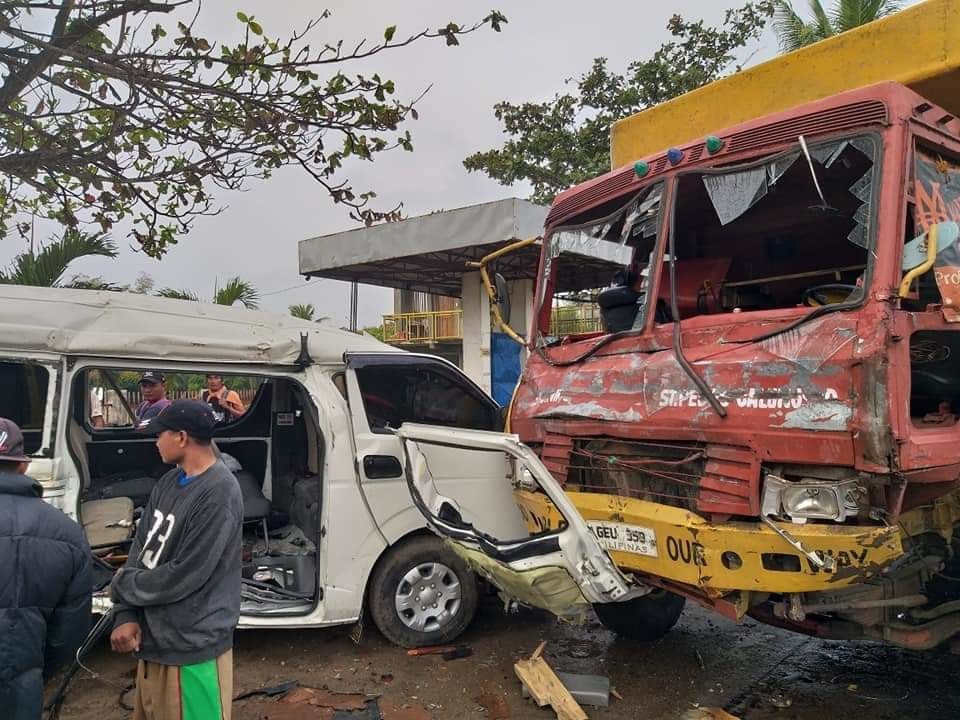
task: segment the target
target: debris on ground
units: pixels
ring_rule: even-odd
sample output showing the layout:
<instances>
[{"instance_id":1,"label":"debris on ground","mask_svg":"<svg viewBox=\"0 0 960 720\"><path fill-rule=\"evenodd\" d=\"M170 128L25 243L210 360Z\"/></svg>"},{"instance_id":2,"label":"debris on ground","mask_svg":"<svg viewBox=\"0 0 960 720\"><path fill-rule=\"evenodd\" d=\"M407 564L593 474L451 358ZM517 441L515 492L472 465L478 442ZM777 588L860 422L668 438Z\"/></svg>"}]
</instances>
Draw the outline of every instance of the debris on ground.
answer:
<instances>
[{"instance_id":1,"label":"debris on ground","mask_svg":"<svg viewBox=\"0 0 960 720\"><path fill-rule=\"evenodd\" d=\"M709 707L698 707L687 711L680 720L741 720L736 716L732 715L721 708Z\"/></svg>"},{"instance_id":2,"label":"debris on ground","mask_svg":"<svg viewBox=\"0 0 960 720\"><path fill-rule=\"evenodd\" d=\"M510 714L505 698L501 695L495 694L491 692L487 692L475 697L474 700L478 705L484 709L489 720L509 720Z\"/></svg>"},{"instance_id":3,"label":"debris on ground","mask_svg":"<svg viewBox=\"0 0 960 720\"><path fill-rule=\"evenodd\" d=\"M542 642L529 659L515 662L515 672L534 700L541 707L550 705L560 720L587 720L587 715L563 684L541 655L547 642Z\"/></svg>"},{"instance_id":4,"label":"debris on ground","mask_svg":"<svg viewBox=\"0 0 960 720\"><path fill-rule=\"evenodd\" d=\"M292 680L273 686L254 689L246 691L238 695L234 698L234 702L256 696L276 697L284 695L288 693L299 685L298 681Z\"/></svg>"},{"instance_id":5,"label":"debris on ground","mask_svg":"<svg viewBox=\"0 0 960 720\"><path fill-rule=\"evenodd\" d=\"M769 701L772 706L779 709L785 709L792 706L792 699L782 693L778 692L771 695Z\"/></svg>"},{"instance_id":6,"label":"debris on ground","mask_svg":"<svg viewBox=\"0 0 960 720\"><path fill-rule=\"evenodd\" d=\"M417 648L407 650L406 654L412 657L416 656L437 655L441 655L445 653L455 651L460 647L464 647L466 646L444 645L439 645L437 646L428 646Z\"/></svg>"},{"instance_id":7,"label":"debris on ground","mask_svg":"<svg viewBox=\"0 0 960 720\"><path fill-rule=\"evenodd\" d=\"M597 707L608 707L611 690L609 678L603 676L571 673L555 671L556 676L579 704ZM529 690L524 686L523 691L523 697L529 697Z\"/></svg>"},{"instance_id":8,"label":"debris on ground","mask_svg":"<svg viewBox=\"0 0 960 720\"><path fill-rule=\"evenodd\" d=\"M443 653L442 656L445 661L448 661L465 658L472 656L473 652L470 647L461 645L449 651Z\"/></svg>"},{"instance_id":9,"label":"debris on ground","mask_svg":"<svg viewBox=\"0 0 960 720\"><path fill-rule=\"evenodd\" d=\"M323 708L328 708L336 710L363 710L371 698L364 695L351 693L336 693L325 690L306 687L297 687L280 699L278 703L292 705L305 704Z\"/></svg>"},{"instance_id":10,"label":"debris on ground","mask_svg":"<svg viewBox=\"0 0 960 720\"><path fill-rule=\"evenodd\" d=\"M271 699L259 697L238 706L234 713L234 720L359 720L366 718L381 720L431 720L431 713L427 708L419 704L396 705L388 702L382 702L376 697L355 693L332 692L324 688L314 688L299 686L294 682L244 693L236 699L252 698L256 695L270 697L273 690ZM279 689L284 687L288 690L279 698Z\"/></svg>"},{"instance_id":11,"label":"debris on ground","mask_svg":"<svg viewBox=\"0 0 960 720\"><path fill-rule=\"evenodd\" d=\"M429 711L421 705L409 705L397 706L387 702L383 702L379 704L380 715L385 720L431 720L431 715Z\"/></svg>"},{"instance_id":12,"label":"debris on ground","mask_svg":"<svg viewBox=\"0 0 960 720\"><path fill-rule=\"evenodd\" d=\"M611 686L610 690L610 694L619 701L624 701L624 698L622 694L618 692L616 688Z\"/></svg>"}]
</instances>

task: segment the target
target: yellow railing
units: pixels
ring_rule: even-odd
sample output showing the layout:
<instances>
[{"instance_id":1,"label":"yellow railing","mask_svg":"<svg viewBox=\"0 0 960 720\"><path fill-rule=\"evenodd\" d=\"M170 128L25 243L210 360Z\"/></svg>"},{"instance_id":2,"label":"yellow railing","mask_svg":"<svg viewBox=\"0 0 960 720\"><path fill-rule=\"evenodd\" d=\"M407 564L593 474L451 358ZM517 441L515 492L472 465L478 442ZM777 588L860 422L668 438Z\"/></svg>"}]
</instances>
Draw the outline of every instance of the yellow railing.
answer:
<instances>
[{"instance_id":1,"label":"yellow railing","mask_svg":"<svg viewBox=\"0 0 960 720\"><path fill-rule=\"evenodd\" d=\"M602 324L598 305L594 303L582 303L578 304L560 305L552 309L550 334L559 337L597 332L602 331Z\"/></svg>"},{"instance_id":2,"label":"yellow railing","mask_svg":"<svg viewBox=\"0 0 960 720\"><path fill-rule=\"evenodd\" d=\"M418 345L439 342L459 341L463 339L462 309L413 313L404 313L384 315L382 325L384 342L397 345ZM551 326L551 335L562 336L599 332L602 328L598 307L592 304L557 306L553 311Z\"/></svg>"},{"instance_id":3,"label":"yellow railing","mask_svg":"<svg viewBox=\"0 0 960 720\"><path fill-rule=\"evenodd\" d=\"M423 344L463 340L462 310L453 310L383 315L383 334L384 342L394 344Z\"/></svg>"}]
</instances>

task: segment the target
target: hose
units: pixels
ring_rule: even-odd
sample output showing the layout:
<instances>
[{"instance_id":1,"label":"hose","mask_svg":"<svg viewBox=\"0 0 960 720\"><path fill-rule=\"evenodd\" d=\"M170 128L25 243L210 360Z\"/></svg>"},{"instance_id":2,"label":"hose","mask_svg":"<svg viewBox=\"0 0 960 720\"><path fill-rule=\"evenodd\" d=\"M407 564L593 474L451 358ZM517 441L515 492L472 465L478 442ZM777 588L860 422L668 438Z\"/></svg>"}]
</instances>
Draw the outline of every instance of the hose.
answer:
<instances>
[{"instance_id":1,"label":"hose","mask_svg":"<svg viewBox=\"0 0 960 720\"><path fill-rule=\"evenodd\" d=\"M676 256L675 247L676 229L675 222L676 214L674 209L671 213L669 232L669 271L671 284L670 295L671 312L673 321L673 350L678 363L689 378L697 387L716 413L722 418L726 418L727 412L712 390L686 358L683 352L681 330L681 321L677 298L676 267Z\"/></svg>"}]
</instances>

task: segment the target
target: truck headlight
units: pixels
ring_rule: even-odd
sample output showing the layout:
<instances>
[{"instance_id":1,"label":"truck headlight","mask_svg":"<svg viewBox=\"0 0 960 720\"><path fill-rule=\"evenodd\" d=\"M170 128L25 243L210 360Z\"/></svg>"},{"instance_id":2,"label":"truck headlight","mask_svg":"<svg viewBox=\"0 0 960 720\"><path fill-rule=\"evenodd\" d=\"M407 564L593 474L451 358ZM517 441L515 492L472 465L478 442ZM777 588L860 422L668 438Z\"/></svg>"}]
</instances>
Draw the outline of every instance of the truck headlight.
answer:
<instances>
[{"instance_id":1,"label":"truck headlight","mask_svg":"<svg viewBox=\"0 0 960 720\"><path fill-rule=\"evenodd\" d=\"M856 479L837 481L825 481L806 478L796 481L787 480L766 472L762 500L762 513L768 516L786 516L792 521L799 524L811 519L833 520L839 522L858 515L860 498L864 490Z\"/></svg>"}]
</instances>

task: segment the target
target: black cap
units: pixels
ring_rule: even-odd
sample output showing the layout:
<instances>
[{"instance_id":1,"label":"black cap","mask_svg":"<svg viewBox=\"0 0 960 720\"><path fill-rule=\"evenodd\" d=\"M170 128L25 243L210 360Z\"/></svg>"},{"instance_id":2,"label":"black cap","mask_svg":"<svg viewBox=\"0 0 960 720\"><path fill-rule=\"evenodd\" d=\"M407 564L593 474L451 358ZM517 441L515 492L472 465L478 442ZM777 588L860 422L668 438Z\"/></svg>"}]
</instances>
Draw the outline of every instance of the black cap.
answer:
<instances>
[{"instance_id":1,"label":"black cap","mask_svg":"<svg viewBox=\"0 0 960 720\"><path fill-rule=\"evenodd\" d=\"M212 438L216 424L216 420L210 405L198 400L184 399L174 401L164 409L143 428L144 433L157 435L166 430L177 432L185 432L191 437L207 440Z\"/></svg>"},{"instance_id":2,"label":"black cap","mask_svg":"<svg viewBox=\"0 0 960 720\"><path fill-rule=\"evenodd\" d=\"M6 418L0 418L0 461L17 462L30 462L30 459L24 453L24 441L22 431L16 423Z\"/></svg>"},{"instance_id":3,"label":"black cap","mask_svg":"<svg viewBox=\"0 0 960 720\"><path fill-rule=\"evenodd\" d=\"M161 371L149 370L143 373L140 378L139 383L140 384L146 383L151 384L165 383L165 376Z\"/></svg>"}]
</instances>

